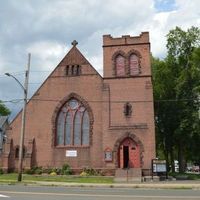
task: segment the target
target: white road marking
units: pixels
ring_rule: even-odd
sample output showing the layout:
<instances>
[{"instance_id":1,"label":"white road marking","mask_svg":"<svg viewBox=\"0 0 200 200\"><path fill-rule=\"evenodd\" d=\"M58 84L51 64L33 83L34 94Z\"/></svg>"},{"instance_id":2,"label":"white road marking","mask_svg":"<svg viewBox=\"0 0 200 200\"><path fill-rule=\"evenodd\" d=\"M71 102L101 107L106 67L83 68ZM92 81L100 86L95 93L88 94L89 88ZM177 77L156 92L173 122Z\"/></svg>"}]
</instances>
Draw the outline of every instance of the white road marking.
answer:
<instances>
[{"instance_id":1,"label":"white road marking","mask_svg":"<svg viewBox=\"0 0 200 200\"><path fill-rule=\"evenodd\" d=\"M9 198L9 196L7 196L0 194L0 199L1 197L4 198Z\"/></svg>"}]
</instances>

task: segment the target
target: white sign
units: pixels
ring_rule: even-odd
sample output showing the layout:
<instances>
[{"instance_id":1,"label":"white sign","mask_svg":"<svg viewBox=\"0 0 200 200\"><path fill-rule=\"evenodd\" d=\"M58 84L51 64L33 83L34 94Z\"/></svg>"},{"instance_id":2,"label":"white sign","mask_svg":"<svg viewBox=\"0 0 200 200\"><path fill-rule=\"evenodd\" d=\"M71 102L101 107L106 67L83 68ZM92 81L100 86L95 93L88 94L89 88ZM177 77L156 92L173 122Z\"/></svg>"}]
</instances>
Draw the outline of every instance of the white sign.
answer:
<instances>
[{"instance_id":1,"label":"white sign","mask_svg":"<svg viewBox=\"0 0 200 200\"><path fill-rule=\"evenodd\" d=\"M66 157L77 157L77 150L66 150Z\"/></svg>"},{"instance_id":2,"label":"white sign","mask_svg":"<svg viewBox=\"0 0 200 200\"><path fill-rule=\"evenodd\" d=\"M166 172L167 171L166 166L166 160L160 160L154 159L152 160L153 164L153 172Z\"/></svg>"}]
</instances>

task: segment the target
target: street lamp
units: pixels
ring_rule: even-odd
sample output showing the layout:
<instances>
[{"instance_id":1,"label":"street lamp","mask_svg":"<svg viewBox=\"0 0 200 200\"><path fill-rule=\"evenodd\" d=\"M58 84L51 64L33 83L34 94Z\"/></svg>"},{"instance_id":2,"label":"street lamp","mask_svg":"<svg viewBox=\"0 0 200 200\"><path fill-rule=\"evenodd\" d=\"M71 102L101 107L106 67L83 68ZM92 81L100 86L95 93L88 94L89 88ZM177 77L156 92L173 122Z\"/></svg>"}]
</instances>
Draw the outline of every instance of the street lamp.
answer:
<instances>
[{"instance_id":1,"label":"street lamp","mask_svg":"<svg viewBox=\"0 0 200 200\"><path fill-rule=\"evenodd\" d=\"M23 162L23 154L24 138L25 128L26 116L25 118L26 112L27 95L28 89L28 83L30 67L30 61L31 55L29 52L28 56L28 60L27 69L25 73L25 78L24 87L18 79L11 74L9 73L5 73L5 75L6 75L13 78L20 86L23 90L24 94L24 101L22 113L21 131L20 136L19 154L19 158L18 173L18 181L21 182L22 180Z\"/></svg>"}]
</instances>

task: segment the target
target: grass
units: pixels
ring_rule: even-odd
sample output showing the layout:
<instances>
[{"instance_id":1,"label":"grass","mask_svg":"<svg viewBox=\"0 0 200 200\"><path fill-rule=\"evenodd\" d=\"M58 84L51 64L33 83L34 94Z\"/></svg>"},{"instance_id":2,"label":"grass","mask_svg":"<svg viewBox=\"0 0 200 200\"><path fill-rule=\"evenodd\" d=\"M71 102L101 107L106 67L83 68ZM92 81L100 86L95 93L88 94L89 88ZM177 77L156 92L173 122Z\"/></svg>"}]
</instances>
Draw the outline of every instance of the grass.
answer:
<instances>
[{"instance_id":1,"label":"grass","mask_svg":"<svg viewBox=\"0 0 200 200\"><path fill-rule=\"evenodd\" d=\"M60 182L79 183L101 183L108 184L113 183L113 179L112 177L96 176L81 177L79 176L57 176L39 175L31 175L23 174L23 182L28 182L41 181L56 182ZM0 175L0 182L14 183L17 182L17 174L15 173L11 173L7 174L4 174Z\"/></svg>"},{"instance_id":2,"label":"grass","mask_svg":"<svg viewBox=\"0 0 200 200\"><path fill-rule=\"evenodd\" d=\"M200 180L200 174L185 173L169 173L169 175L175 177L175 178L178 177L187 177L187 180Z\"/></svg>"}]
</instances>

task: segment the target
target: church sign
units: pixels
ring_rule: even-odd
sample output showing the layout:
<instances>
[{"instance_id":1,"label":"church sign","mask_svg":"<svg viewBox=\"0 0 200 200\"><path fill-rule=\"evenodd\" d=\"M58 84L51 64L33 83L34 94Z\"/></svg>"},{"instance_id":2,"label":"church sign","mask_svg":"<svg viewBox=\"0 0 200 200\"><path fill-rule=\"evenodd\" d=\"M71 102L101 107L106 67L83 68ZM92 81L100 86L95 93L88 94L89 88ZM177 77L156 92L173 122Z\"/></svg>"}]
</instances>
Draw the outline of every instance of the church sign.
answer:
<instances>
[{"instance_id":1,"label":"church sign","mask_svg":"<svg viewBox=\"0 0 200 200\"><path fill-rule=\"evenodd\" d=\"M104 160L107 162L111 162L113 160L112 151L110 148L106 148L108 149L105 149L104 154Z\"/></svg>"},{"instance_id":2,"label":"church sign","mask_svg":"<svg viewBox=\"0 0 200 200\"><path fill-rule=\"evenodd\" d=\"M77 150L66 150L66 157L77 157Z\"/></svg>"},{"instance_id":3,"label":"church sign","mask_svg":"<svg viewBox=\"0 0 200 200\"><path fill-rule=\"evenodd\" d=\"M154 159L152 161L152 169L154 173L165 172L167 171L166 164L166 160L162 160Z\"/></svg>"}]
</instances>

